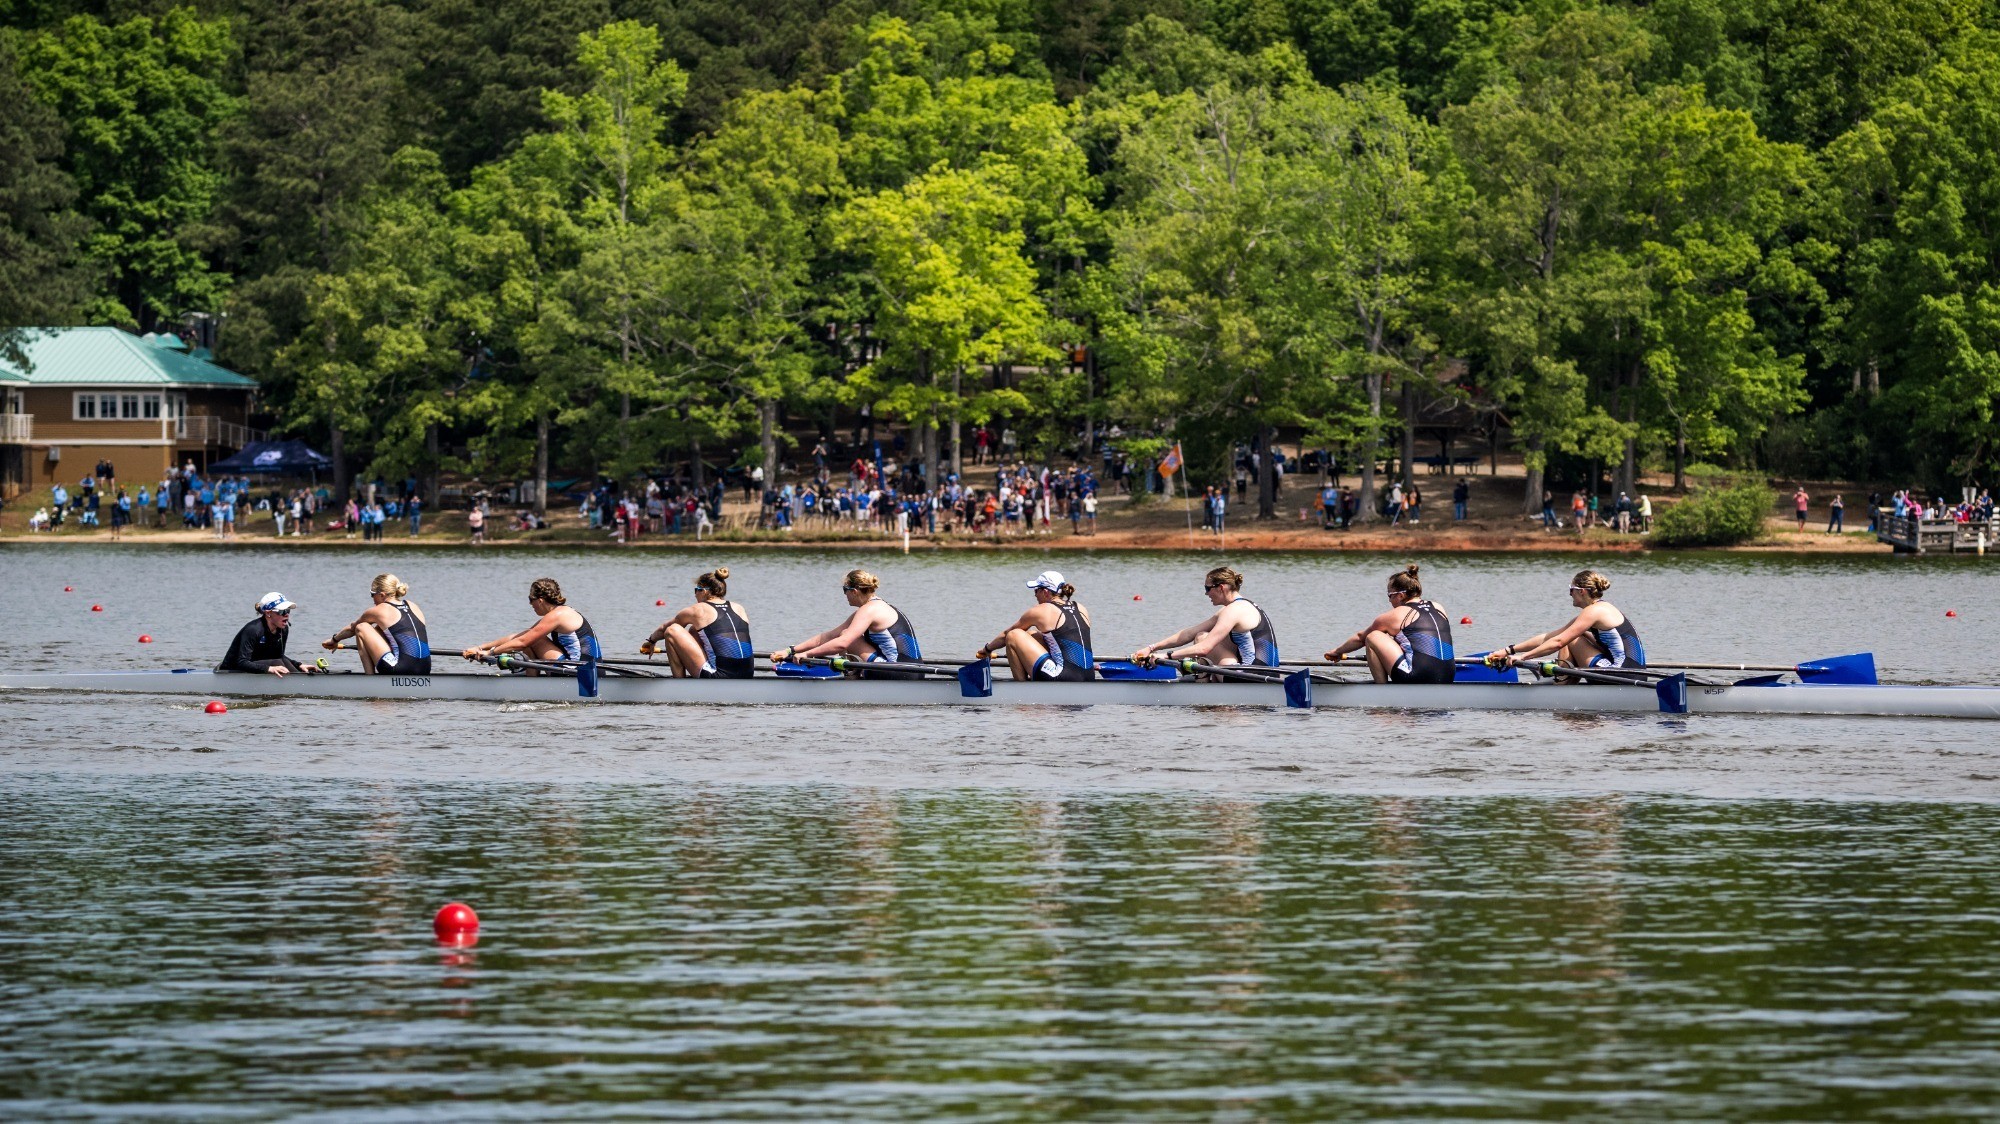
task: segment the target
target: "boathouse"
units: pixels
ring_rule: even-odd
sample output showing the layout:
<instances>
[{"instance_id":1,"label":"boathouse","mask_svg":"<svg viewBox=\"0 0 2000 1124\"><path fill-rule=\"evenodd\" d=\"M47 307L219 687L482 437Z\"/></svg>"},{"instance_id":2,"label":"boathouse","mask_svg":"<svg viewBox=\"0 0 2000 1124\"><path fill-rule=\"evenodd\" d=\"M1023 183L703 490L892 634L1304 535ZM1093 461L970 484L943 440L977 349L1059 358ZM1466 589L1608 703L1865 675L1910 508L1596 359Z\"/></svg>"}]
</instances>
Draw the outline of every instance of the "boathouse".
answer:
<instances>
[{"instance_id":1,"label":"boathouse","mask_svg":"<svg viewBox=\"0 0 2000 1124\"><path fill-rule=\"evenodd\" d=\"M110 462L121 479L157 480L171 467L192 459L199 469L264 435L247 427L257 387L255 380L214 363L208 353L171 334L137 336L113 326L25 329L20 340L25 367L0 354L0 496L87 476L99 462Z\"/></svg>"}]
</instances>

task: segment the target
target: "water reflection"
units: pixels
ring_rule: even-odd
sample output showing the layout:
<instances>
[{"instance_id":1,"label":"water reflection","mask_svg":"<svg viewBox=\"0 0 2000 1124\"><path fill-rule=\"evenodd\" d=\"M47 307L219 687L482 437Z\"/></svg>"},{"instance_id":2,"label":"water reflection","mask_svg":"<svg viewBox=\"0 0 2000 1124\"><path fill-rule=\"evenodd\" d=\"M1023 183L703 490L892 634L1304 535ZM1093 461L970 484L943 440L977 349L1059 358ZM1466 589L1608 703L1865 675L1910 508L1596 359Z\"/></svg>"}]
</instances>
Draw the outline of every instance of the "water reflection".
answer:
<instances>
[{"instance_id":1,"label":"water reflection","mask_svg":"<svg viewBox=\"0 0 2000 1124\"><path fill-rule=\"evenodd\" d=\"M385 1111L451 1103L453 1112L714 1117L1316 1119L1347 1115L1640 1115L1738 1119L1970 1114L2000 1091L1993 947L2000 810L1981 805L1572 798L1251 797L661 786L347 783L39 775L12 777L0 875L0 1036L10 1043L0 1094L6 1115L74 1115L113 1104ZM439 949L429 913L453 897L473 903L484 920L477 948Z\"/></svg>"}]
</instances>

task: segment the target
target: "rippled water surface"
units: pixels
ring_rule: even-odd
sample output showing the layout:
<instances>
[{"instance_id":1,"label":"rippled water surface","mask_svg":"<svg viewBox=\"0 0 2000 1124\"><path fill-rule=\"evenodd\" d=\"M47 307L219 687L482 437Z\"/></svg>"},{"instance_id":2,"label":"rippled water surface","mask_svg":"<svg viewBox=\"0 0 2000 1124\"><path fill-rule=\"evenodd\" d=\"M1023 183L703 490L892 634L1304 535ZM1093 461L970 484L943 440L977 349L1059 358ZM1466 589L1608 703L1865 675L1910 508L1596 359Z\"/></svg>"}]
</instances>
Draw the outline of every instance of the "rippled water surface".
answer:
<instances>
[{"instance_id":1,"label":"rippled water surface","mask_svg":"<svg viewBox=\"0 0 2000 1124\"><path fill-rule=\"evenodd\" d=\"M0 698L0 1117L1321 1120L1331 1118L1936 1119L1990 1116L2000 1104L1999 722L1071 708L885 711L277 702L207 716L188 698ZM1018 613L1031 572L1055 564L1081 588L1105 650L1151 640L1201 614L1199 557L776 554L403 553L6 548L12 667L210 665L266 588L300 601L299 632L320 636L352 618L380 568L405 576L447 645L489 638L526 623L526 580L555 575L615 647L636 644L702 568L727 563L761 645L781 645L838 620L840 573L866 564L937 654L962 655ZM1990 683L1999 578L1970 561L1694 559L1609 559L1614 595L1661 653L1783 662L1868 648L1899 679ZM1572 558L1427 559L1429 591L1458 618L1461 647L1499 644L1561 621ZM1241 562L1291 654L1321 648L1372 614L1395 558L1299 558ZM475 948L439 948L429 914L456 897L486 918Z\"/></svg>"}]
</instances>

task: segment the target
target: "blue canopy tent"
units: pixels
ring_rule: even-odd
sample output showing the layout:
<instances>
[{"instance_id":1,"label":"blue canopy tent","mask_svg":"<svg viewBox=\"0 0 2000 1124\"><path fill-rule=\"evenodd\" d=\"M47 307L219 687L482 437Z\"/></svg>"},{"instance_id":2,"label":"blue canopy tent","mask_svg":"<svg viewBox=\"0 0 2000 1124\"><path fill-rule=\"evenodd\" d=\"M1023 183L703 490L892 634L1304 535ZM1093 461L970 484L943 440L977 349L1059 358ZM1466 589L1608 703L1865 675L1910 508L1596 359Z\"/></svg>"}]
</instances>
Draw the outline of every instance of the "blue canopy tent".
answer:
<instances>
[{"instance_id":1,"label":"blue canopy tent","mask_svg":"<svg viewBox=\"0 0 2000 1124\"><path fill-rule=\"evenodd\" d=\"M235 474L259 473L283 475L306 475L329 470L333 467L330 458L310 449L302 440L251 442L236 454L211 464L210 471Z\"/></svg>"}]
</instances>

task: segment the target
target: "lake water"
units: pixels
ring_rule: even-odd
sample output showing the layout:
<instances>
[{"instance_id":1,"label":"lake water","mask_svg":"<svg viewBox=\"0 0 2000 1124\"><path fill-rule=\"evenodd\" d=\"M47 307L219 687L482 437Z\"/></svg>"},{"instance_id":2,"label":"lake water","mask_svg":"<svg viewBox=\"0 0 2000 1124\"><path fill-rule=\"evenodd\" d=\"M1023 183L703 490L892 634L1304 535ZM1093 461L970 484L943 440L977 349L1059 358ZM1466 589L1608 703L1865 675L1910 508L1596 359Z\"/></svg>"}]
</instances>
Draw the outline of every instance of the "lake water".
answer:
<instances>
[{"instance_id":1,"label":"lake water","mask_svg":"<svg viewBox=\"0 0 2000 1124\"><path fill-rule=\"evenodd\" d=\"M2000 1106L2000 993L1991 952L2000 934L2000 724L1903 720L1074 708L836 711L280 701L207 716L194 698L0 698L0 1118L64 1118L1301 1120L1348 1118L1815 1119L1975 1117ZM1029 604L1022 583L1045 565L1063 569L1093 612L1100 650L1122 651L1202 616L1201 555L465 552L112 549L5 547L12 667L209 666L267 588L297 599L302 639L351 620L380 568L407 579L443 645L489 639L527 623L526 581L556 576L612 648L633 648L706 568L726 563L761 648L779 646L837 621L844 570L872 568L935 654L964 655ZM1895 680L1991 683L2000 573L1974 560L1462 557L1418 559L1467 650L1505 643L1564 620L1569 574L1593 564L1659 654L1775 663L1869 649ZM1315 654L1374 613L1398 557L1257 557L1236 560L1290 655ZM428 917L451 898L475 904L485 921L475 948L440 949Z\"/></svg>"}]
</instances>

